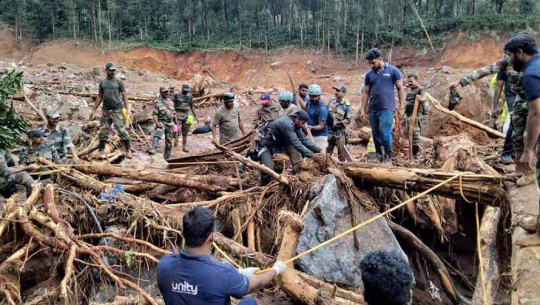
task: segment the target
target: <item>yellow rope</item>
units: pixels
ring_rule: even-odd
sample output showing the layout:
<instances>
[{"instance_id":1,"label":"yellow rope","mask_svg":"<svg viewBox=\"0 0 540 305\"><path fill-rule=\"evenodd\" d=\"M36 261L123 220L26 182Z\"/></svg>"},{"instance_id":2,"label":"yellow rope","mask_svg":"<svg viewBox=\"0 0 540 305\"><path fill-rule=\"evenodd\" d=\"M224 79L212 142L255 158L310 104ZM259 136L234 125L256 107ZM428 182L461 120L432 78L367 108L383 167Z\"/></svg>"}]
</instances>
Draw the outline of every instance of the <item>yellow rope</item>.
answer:
<instances>
[{"instance_id":1,"label":"yellow rope","mask_svg":"<svg viewBox=\"0 0 540 305\"><path fill-rule=\"evenodd\" d=\"M463 189L463 187L462 176L463 178L462 174L459 178L459 185L460 195L462 196L463 200L467 202L468 203L473 203L467 199L464 194Z\"/></svg>"},{"instance_id":2,"label":"yellow rope","mask_svg":"<svg viewBox=\"0 0 540 305\"><path fill-rule=\"evenodd\" d=\"M291 258L283 263L288 264L321 248L345 236L370 223L385 216L415 200L420 198L443 186L452 181L462 176L472 174L464 172L463 173L459 173L452 177L413 197L397 205L392 208L373 217L343 232L320 244L297 255ZM274 269L268 268L270 269L260 270L254 274L259 274L273 270Z\"/></svg>"},{"instance_id":3,"label":"yellow rope","mask_svg":"<svg viewBox=\"0 0 540 305\"><path fill-rule=\"evenodd\" d=\"M476 217L477 239L477 244L478 252L479 266L481 279L482 283L482 287L483 291L482 290L483 298L483 304L485 305L487 304L486 289L483 260L481 246L481 242L480 223L479 216L478 203L476 203Z\"/></svg>"},{"instance_id":4,"label":"yellow rope","mask_svg":"<svg viewBox=\"0 0 540 305\"><path fill-rule=\"evenodd\" d=\"M236 267L236 268L241 269L242 267L226 254L223 250L219 248L215 242L213 242L213 245L216 250L230 263Z\"/></svg>"}]
</instances>

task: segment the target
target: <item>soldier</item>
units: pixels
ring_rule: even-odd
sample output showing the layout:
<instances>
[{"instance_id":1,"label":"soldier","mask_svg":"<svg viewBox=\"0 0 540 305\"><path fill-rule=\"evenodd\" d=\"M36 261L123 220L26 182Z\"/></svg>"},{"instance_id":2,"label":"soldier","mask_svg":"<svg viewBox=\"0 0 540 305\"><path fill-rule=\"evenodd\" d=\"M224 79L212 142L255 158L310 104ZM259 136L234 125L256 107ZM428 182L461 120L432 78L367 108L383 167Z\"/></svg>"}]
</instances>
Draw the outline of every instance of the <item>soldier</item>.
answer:
<instances>
[{"instance_id":1,"label":"soldier","mask_svg":"<svg viewBox=\"0 0 540 305\"><path fill-rule=\"evenodd\" d=\"M246 133L241 118L239 109L234 106L235 94L228 92L222 95L222 100L224 105L218 108L213 118L212 129L213 138L217 143L217 132L216 128L219 128L219 143L224 144L240 137L240 131L244 136Z\"/></svg>"},{"instance_id":2,"label":"soldier","mask_svg":"<svg viewBox=\"0 0 540 305\"><path fill-rule=\"evenodd\" d=\"M187 140L190 128L193 123L189 124L188 117L190 116L190 112L198 123L198 120L195 114L193 103L192 104L193 96L189 92L190 88L189 84L186 83L182 85L182 92L175 94L173 100L175 108L177 121L179 125L182 136L182 150L185 152L189 152L187 145Z\"/></svg>"},{"instance_id":3,"label":"soldier","mask_svg":"<svg viewBox=\"0 0 540 305\"><path fill-rule=\"evenodd\" d=\"M19 157L19 165L27 165L37 164L38 158L43 158L49 161L56 163L60 163L61 161L56 150L54 146L50 146L46 144L43 136L45 132L41 129L35 129L28 132L28 137L30 141L30 145L21 151ZM49 169L45 167L40 167L40 171L48 171ZM42 175L41 178L44 179L50 178L50 175Z\"/></svg>"},{"instance_id":4,"label":"soldier","mask_svg":"<svg viewBox=\"0 0 540 305\"><path fill-rule=\"evenodd\" d=\"M102 116L100 120L99 141L99 148L100 156L103 157L110 127L112 123L119 134L125 149L126 158L131 159L132 156L130 138L126 128L127 119L131 112L131 105L128 100L123 82L115 77L116 66L110 62L106 64L107 79L102 80L99 84L99 92L91 117L93 118L98 107L103 101ZM125 110L125 116L123 113Z\"/></svg>"},{"instance_id":5,"label":"soldier","mask_svg":"<svg viewBox=\"0 0 540 305\"><path fill-rule=\"evenodd\" d=\"M29 175L27 171L34 171L39 170L40 166L37 164L33 164L26 166L15 166L15 163L12 158L10 153L6 150L0 148L0 194L5 198L11 197L16 191L16 185L23 185L26 189L26 196L28 197L32 190L32 185L34 182L33 178Z\"/></svg>"},{"instance_id":6,"label":"soldier","mask_svg":"<svg viewBox=\"0 0 540 305\"><path fill-rule=\"evenodd\" d=\"M156 150L163 133L165 133L165 144L164 157L167 161L171 157L173 130L173 125L178 123L177 122L176 114L174 104L169 98L168 100L169 91L161 86L160 91L161 97L154 101L153 120L157 127L157 129L154 135L152 147L148 154L152 155L156 153Z\"/></svg>"},{"instance_id":7,"label":"soldier","mask_svg":"<svg viewBox=\"0 0 540 305\"><path fill-rule=\"evenodd\" d=\"M175 91L176 88L174 86L170 86L169 88L169 92L168 97L171 101L174 100L174 95L176 94Z\"/></svg>"},{"instance_id":8,"label":"soldier","mask_svg":"<svg viewBox=\"0 0 540 305\"><path fill-rule=\"evenodd\" d=\"M55 148L62 163L66 163L67 159L67 151L69 150L72 155L72 159L74 163L78 163L80 160L78 156L77 151L73 143L68 130L64 128L59 126L60 115L56 112L48 112L46 116L47 118L47 124L41 128L44 130L44 136L47 143Z\"/></svg>"},{"instance_id":9,"label":"soldier","mask_svg":"<svg viewBox=\"0 0 540 305\"><path fill-rule=\"evenodd\" d=\"M332 155L335 147L337 147L338 151L338 158L343 161L345 160L345 147L347 135L346 126L351 123L352 113L350 102L345 97L347 90L346 86L341 85L332 88L336 90L335 94L335 98L331 100L328 106L329 112L333 117L333 125L329 131L328 146L326 153Z\"/></svg>"},{"instance_id":10,"label":"soldier","mask_svg":"<svg viewBox=\"0 0 540 305\"><path fill-rule=\"evenodd\" d=\"M407 93L406 98L405 113L407 117L407 127L405 133L408 139L409 134L411 117L413 113L415 101L418 95L419 103L416 118L413 129L412 140L412 152L413 156L417 155L419 150L421 127L421 121L422 116L428 114L429 105L425 97L425 91L423 87L418 83L418 75L413 72L407 75L407 81L406 85L409 89Z\"/></svg>"},{"instance_id":11,"label":"soldier","mask_svg":"<svg viewBox=\"0 0 540 305\"><path fill-rule=\"evenodd\" d=\"M265 93L261 95L260 102L261 106L257 109L255 118L253 123L256 128L259 124L272 121L278 118L279 113L279 109L277 105L272 101L269 94Z\"/></svg>"}]
</instances>

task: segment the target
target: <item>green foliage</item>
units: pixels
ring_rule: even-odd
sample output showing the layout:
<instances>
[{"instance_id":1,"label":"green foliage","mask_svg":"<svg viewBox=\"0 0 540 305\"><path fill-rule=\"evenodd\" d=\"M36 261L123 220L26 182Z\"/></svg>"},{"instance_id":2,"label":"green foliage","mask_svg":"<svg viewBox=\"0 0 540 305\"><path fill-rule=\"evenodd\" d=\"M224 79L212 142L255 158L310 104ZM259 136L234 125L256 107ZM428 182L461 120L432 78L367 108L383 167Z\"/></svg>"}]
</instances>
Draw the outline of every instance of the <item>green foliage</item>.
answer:
<instances>
[{"instance_id":1,"label":"green foliage","mask_svg":"<svg viewBox=\"0 0 540 305\"><path fill-rule=\"evenodd\" d=\"M22 86L22 78L23 72L10 71L0 79L0 149L11 149L17 141L21 139L21 133L25 132L28 126L24 119L19 115L13 107L13 103L9 103L8 98L18 92Z\"/></svg>"}]
</instances>

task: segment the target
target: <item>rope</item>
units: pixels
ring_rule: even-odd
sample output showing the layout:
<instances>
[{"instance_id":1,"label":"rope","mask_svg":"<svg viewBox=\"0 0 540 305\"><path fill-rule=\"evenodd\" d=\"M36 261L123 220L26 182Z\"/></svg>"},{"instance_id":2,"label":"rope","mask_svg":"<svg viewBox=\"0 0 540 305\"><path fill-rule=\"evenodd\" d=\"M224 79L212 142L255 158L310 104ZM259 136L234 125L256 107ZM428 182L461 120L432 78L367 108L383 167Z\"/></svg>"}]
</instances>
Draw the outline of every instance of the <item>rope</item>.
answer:
<instances>
[{"instance_id":1,"label":"rope","mask_svg":"<svg viewBox=\"0 0 540 305\"><path fill-rule=\"evenodd\" d=\"M462 177L464 176L460 176L459 179L459 185L460 195L462 196L463 200L467 202L468 203L473 203L467 199L464 194L463 190L463 186Z\"/></svg>"},{"instance_id":2,"label":"rope","mask_svg":"<svg viewBox=\"0 0 540 305\"><path fill-rule=\"evenodd\" d=\"M406 205L415 200L420 198L445 185L452 181L465 175L469 175L472 174L467 172L459 173L452 177L413 197L397 205L392 208L385 211L343 232L320 244L297 255L285 261L284 263L288 264L297 260L337 240L376 220L377 220ZM272 268L257 271L255 274L259 274L273 270ZM460 182L461 185L461 179Z\"/></svg>"},{"instance_id":3,"label":"rope","mask_svg":"<svg viewBox=\"0 0 540 305\"><path fill-rule=\"evenodd\" d=\"M215 242L213 242L213 245L216 250L230 263L236 267L238 269L242 269L242 267L226 254L223 250L219 248Z\"/></svg>"},{"instance_id":4,"label":"rope","mask_svg":"<svg viewBox=\"0 0 540 305\"><path fill-rule=\"evenodd\" d=\"M481 279L482 283L483 303L485 305L487 305L486 287L484 269L482 253L481 246L480 222L479 218L479 214L478 203L476 203L476 218L477 240L477 244L478 252L479 266Z\"/></svg>"},{"instance_id":5,"label":"rope","mask_svg":"<svg viewBox=\"0 0 540 305\"><path fill-rule=\"evenodd\" d=\"M163 165L194 165L217 164L234 164L240 162L235 160L236 161L216 161L194 162L170 162L172 163L164 162L160 162L152 163L154 162L146 163L142 163L122 164L124 165L116 164L108 164L106 165L119 167L122 166L146 166L144 167ZM104 163L87 163L83 164L55 164L56 167L75 167L73 168L81 167L102 166Z\"/></svg>"}]
</instances>

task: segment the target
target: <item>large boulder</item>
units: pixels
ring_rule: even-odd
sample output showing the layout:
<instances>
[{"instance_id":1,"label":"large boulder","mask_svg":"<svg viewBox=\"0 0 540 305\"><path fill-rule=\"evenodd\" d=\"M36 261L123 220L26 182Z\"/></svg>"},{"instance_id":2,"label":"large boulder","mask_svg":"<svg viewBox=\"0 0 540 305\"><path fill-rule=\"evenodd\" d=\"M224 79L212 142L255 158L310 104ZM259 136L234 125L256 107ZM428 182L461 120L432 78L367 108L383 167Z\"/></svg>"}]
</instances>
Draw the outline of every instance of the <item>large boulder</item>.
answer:
<instances>
[{"instance_id":1,"label":"large boulder","mask_svg":"<svg viewBox=\"0 0 540 305\"><path fill-rule=\"evenodd\" d=\"M385 220L381 218L357 230L360 243L358 249L355 247L354 234L350 234L298 260L296 265L303 271L326 282L339 283L364 289L361 277L360 264L364 257L371 252L379 250L397 250L407 258ZM304 228L299 238L297 252L300 253L316 246L342 232L353 227L351 209L348 201L340 196L336 177L328 174L310 189L310 201L311 209L304 217ZM371 218L376 215L361 207L359 213L361 222Z\"/></svg>"}]
</instances>

